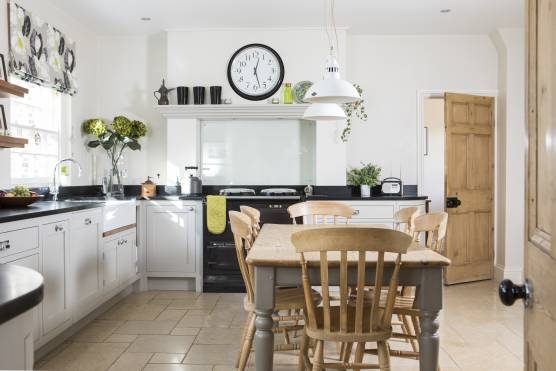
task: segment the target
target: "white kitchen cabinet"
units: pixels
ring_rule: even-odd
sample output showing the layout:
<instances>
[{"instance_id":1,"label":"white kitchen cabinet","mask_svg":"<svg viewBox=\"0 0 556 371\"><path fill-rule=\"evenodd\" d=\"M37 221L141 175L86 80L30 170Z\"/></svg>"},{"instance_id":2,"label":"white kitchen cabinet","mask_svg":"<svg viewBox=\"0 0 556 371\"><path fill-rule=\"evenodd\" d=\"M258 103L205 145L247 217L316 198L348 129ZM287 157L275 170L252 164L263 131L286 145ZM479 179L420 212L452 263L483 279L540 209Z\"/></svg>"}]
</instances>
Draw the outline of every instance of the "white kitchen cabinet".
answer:
<instances>
[{"instance_id":1,"label":"white kitchen cabinet","mask_svg":"<svg viewBox=\"0 0 556 371\"><path fill-rule=\"evenodd\" d=\"M146 264L147 272L153 272L171 274L178 277L182 274L192 273L196 271L196 211L197 207L192 205L168 205L164 206L147 206L146 221L147 234L146 259Z\"/></svg>"},{"instance_id":2,"label":"white kitchen cabinet","mask_svg":"<svg viewBox=\"0 0 556 371\"><path fill-rule=\"evenodd\" d=\"M355 201L339 201L354 208L354 216L350 219L349 224L378 224L386 226L390 228L394 228L394 214L399 210L408 207L418 207L421 214L426 213L426 200L401 200L397 201L393 200L359 200Z\"/></svg>"},{"instance_id":3,"label":"white kitchen cabinet","mask_svg":"<svg viewBox=\"0 0 556 371\"><path fill-rule=\"evenodd\" d=\"M42 225L40 228L42 240L41 259L41 272L44 278L44 297L42 305L43 329L43 333L46 334L67 322L71 321L71 307L68 298L69 270L70 261L69 256L70 241L69 234L69 220L63 220L56 222Z\"/></svg>"},{"instance_id":4,"label":"white kitchen cabinet","mask_svg":"<svg viewBox=\"0 0 556 371\"><path fill-rule=\"evenodd\" d=\"M21 257L19 254L17 259L14 256L13 260L7 259L3 264L13 265L17 265L29 268L39 272L39 257L38 250L30 255ZM41 334L41 330L40 313L42 310L42 304L39 304L36 308L31 309L33 318L33 338L36 342L40 338Z\"/></svg>"},{"instance_id":5,"label":"white kitchen cabinet","mask_svg":"<svg viewBox=\"0 0 556 371\"><path fill-rule=\"evenodd\" d=\"M137 274L138 267L137 252L135 233L135 229L122 233L105 240L104 244L102 257L103 275L103 289L105 293L109 293L118 288L123 287L131 281Z\"/></svg>"},{"instance_id":6,"label":"white kitchen cabinet","mask_svg":"<svg viewBox=\"0 0 556 371\"><path fill-rule=\"evenodd\" d=\"M99 209L89 211L73 213L71 217L70 248L70 268L69 293L75 319L77 320L83 317L95 308L102 293L100 261L100 241L102 234L101 219L102 221L102 211Z\"/></svg>"},{"instance_id":7,"label":"white kitchen cabinet","mask_svg":"<svg viewBox=\"0 0 556 371\"><path fill-rule=\"evenodd\" d=\"M34 311L37 312L35 307L0 325L0 369L5 370L32 370L34 365L33 327L33 319Z\"/></svg>"},{"instance_id":8,"label":"white kitchen cabinet","mask_svg":"<svg viewBox=\"0 0 556 371\"><path fill-rule=\"evenodd\" d=\"M102 255L103 277L103 291L106 293L110 292L118 287L118 265L117 254L118 246L120 242L119 239L112 239L112 240L105 242Z\"/></svg>"},{"instance_id":9,"label":"white kitchen cabinet","mask_svg":"<svg viewBox=\"0 0 556 371\"><path fill-rule=\"evenodd\" d=\"M136 276L138 271L138 254L136 242L136 231L132 230L131 232L123 234L121 238L121 243L118 247L117 255L118 277L120 284L124 284L128 282Z\"/></svg>"}]
</instances>

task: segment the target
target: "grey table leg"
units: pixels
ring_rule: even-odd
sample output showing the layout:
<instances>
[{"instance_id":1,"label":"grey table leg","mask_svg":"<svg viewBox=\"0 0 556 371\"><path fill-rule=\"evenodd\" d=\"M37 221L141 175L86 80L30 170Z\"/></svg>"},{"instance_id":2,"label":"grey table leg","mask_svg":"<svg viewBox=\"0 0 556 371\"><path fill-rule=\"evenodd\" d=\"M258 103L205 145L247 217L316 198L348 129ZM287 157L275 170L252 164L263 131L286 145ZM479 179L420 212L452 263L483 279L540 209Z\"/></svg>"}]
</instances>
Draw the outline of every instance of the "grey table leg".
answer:
<instances>
[{"instance_id":1,"label":"grey table leg","mask_svg":"<svg viewBox=\"0 0 556 371\"><path fill-rule=\"evenodd\" d=\"M273 267L267 267L255 266L255 296L256 330L254 342L255 342L255 362L257 371L272 371L273 365L273 359L274 337L272 330L274 324L272 318L275 302L275 271Z\"/></svg>"},{"instance_id":2,"label":"grey table leg","mask_svg":"<svg viewBox=\"0 0 556 371\"><path fill-rule=\"evenodd\" d=\"M421 283L418 292L417 305L420 310L420 315L421 335L419 340L420 358L420 371L437 371L439 363L439 337L438 330L439 326L438 317L439 312L442 307L443 284L442 281L442 268L436 268L432 269L423 269L421 275Z\"/></svg>"}]
</instances>

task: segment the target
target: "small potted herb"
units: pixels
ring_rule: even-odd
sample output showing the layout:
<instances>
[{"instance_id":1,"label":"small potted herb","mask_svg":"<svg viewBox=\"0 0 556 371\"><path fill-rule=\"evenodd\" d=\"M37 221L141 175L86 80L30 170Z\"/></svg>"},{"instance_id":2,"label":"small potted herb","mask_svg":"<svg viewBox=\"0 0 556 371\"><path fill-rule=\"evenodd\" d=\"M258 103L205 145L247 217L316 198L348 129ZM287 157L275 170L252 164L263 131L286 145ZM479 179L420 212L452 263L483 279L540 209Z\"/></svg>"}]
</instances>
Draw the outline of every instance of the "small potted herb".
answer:
<instances>
[{"instance_id":1,"label":"small potted herb","mask_svg":"<svg viewBox=\"0 0 556 371\"><path fill-rule=\"evenodd\" d=\"M347 171L347 181L348 185L360 186L361 192L361 197L371 197L371 187L378 185L381 171L381 167L370 163L366 164L362 162L361 164L364 165L360 168L352 168Z\"/></svg>"}]
</instances>

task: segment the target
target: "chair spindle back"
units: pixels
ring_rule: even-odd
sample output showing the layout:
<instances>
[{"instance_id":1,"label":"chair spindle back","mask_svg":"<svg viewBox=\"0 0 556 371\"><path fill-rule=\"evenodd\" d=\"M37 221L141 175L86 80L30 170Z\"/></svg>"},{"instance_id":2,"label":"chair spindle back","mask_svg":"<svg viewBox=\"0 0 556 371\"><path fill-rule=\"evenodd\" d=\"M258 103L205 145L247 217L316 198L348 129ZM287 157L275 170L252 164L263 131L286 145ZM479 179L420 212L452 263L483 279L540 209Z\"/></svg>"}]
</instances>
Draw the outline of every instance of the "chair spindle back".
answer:
<instances>
[{"instance_id":1,"label":"chair spindle back","mask_svg":"<svg viewBox=\"0 0 556 371\"><path fill-rule=\"evenodd\" d=\"M426 243L426 247L438 252L442 252L442 246L446 233L448 218L448 214L445 212L439 212L437 213L426 214L416 217L414 223L414 229L413 234L414 240L417 240L420 233L424 232L428 232L428 237Z\"/></svg>"},{"instance_id":2,"label":"chair spindle back","mask_svg":"<svg viewBox=\"0 0 556 371\"><path fill-rule=\"evenodd\" d=\"M325 224L327 217L333 217L333 224L339 224L338 216L345 219L343 224L347 224L353 215L355 210L351 206L333 201L304 201L306 202L297 203L288 207L288 212L294 224L298 224L296 218L305 217L310 218L312 224L317 224L320 216L322 218Z\"/></svg>"},{"instance_id":3,"label":"chair spindle back","mask_svg":"<svg viewBox=\"0 0 556 371\"><path fill-rule=\"evenodd\" d=\"M261 228L260 225L260 211L255 208L249 206L241 205L240 207L240 211L250 217L252 224L253 233L253 237L255 238L257 237L259 233Z\"/></svg>"},{"instance_id":4,"label":"chair spindle back","mask_svg":"<svg viewBox=\"0 0 556 371\"><path fill-rule=\"evenodd\" d=\"M247 292L247 296L249 303L254 303L254 279L252 269L246 262L246 256L254 241L253 235L251 218L243 213L235 211L229 211L229 217L235 244L238 262Z\"/></svg>"},{"instance_id":5,"label":"chair spindle back","mask_svg":"<svg viewBox=\"0 0 556 371\"><path fill-rule=\"evenodd\" d=\"M311 286L320 284L322 288L323 324L325 331L331 331L331 304L329 274L330 268L338 268L329 263L329 254L334 254L336 262L339 254L340 282L340 325L339 332L361 334L390 328L392 314L398 283L398 278L401 261L401 255L405 253L412 242L411 236L399 231L377 228L347 228L322 228L305 230L297 232L292 235L292 242L297 252L301 254L302 279L307 309L308 325L312 328L317 329L316 307L314 302L311 298ZM377 253L372 306L370 310L370 317L365 305L365 289L369 280L366 275L367 252ZM379 303L384 279L385 254L392 253L396 254L393 272L389 284L385 303ZM348 317L349 305L354 301L348 290L348 265L357 265L357 276L354 320ZM309 273L309 267L316 264L320 264L320 282L310 282ZM384 309L380 308L379 304L384 304Z\"/></svg>"},{"instance_id":6,"label":"chair spindle back","mask_svg":"<svg viewBox=\"0 0 556 371\"><path fill-rule=\"evenodd\" d=\"M415 218L419 215L419 209L416 207L408 207L398 210L394 215L395 229L407 233L413 237L414 222ZM404 229L402 229L402 224L403 226Z\"/></svg>"}]
</instances>

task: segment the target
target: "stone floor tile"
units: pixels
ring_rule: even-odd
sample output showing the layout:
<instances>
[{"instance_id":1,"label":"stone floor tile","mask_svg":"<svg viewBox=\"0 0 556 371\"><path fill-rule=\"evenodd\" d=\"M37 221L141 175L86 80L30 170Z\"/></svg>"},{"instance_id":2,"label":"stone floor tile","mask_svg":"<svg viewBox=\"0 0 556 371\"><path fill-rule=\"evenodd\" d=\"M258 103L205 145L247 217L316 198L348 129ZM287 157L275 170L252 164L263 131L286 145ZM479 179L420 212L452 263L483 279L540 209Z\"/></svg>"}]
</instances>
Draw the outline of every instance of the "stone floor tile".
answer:
<instances>
[{"instance_id":1,"label":"stone floor tile","mask_svg":"<svg viewBox=\"0 0 556 371\"><path fill-rule=\"evenodd\" d=\"M152 353L123 353L117 360L107 371L141 371L145 366L149 360L153 355Z\"/></svg>"},{"instance_id":2,"label":"stone floor tile","mask_svg":"<svg viewBox=\"0 0 556 371\"><path fill-rule=\"evenodd\" d=\"M129 352L143 352L162 353L166 352L173 353L187 353L195 338L194 336L163 335L139 335L137 339L131 344L127 350Z\"/></svg>"},{"instance_id":3,"label":"stone floor tile","mask_svg":"<svg viewBox=\"0 0 556 371\"><path fill-rule=\"evenodd\" d=\"M169 334L175 326L178 320L156 320L154 321L127 321L115 330L115 334Z\"/></svg>"},{"instance_id":4,"label":"stone floor tile","mask_svg":"<svg viewBox=\"0 0 556 371\"><path fill-rule=\"evenodd\" d=\"M105 371L113 364L124 351L129 344L123 343L87 343L81 342L79 343L73 343L51 359L46 362L43 367L48 370L73 371Z\"/></svg>"},{"instance_id":5,"label":"stone floor tile","mask_svg":"<svg viewBox=\"0 0 556 371\"><path fill-rule=\"evenodd\" d=\"M149 363L157 363L170 364L174 363L178 364L181 363L185 356L185 354L183 353L155 353L153 357L149 360Z\"/></svg>"}]
</instances>

